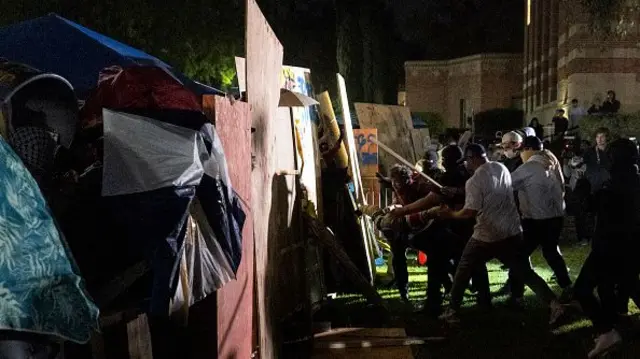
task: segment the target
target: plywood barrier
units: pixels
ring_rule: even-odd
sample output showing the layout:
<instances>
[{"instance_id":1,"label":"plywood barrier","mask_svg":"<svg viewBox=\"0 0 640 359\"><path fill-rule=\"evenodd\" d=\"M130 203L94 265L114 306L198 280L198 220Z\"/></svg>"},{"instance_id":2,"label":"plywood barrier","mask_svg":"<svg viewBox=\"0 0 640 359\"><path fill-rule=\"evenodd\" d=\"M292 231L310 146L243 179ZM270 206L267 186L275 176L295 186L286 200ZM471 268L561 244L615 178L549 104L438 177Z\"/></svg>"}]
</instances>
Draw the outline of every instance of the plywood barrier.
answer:
<instances>
[{"instance_id":1,"label":"plywood barrier","mask_svg":"<svg viewBox=\"0 0 640 359\"><path fill-rule=\"evenodd\" d=\"M409 108L401 106L394 106L364 103L354 103L355 107L361 129L377 129L378 140L390 147L393 150L412 163L416 163L415 150L413 144L411 132L413 127ZM392 165L398 162L392 157L384 152L379 154L379 169L386 173Z\"/></svg>"},{"instance_id":2,"label":"plywood barrier","mask_svg":"<svg viewBox=\"0 0 640 359\"><path fill-rule=\"evenodd\" d=\"M204 96L203 101L205 111L211 119L215 120L216 128L224 149L232 186L240 198L247 217L242 234L243 241L242 258L235 280L228 283L217 292L216 315L209 318L200 318L192 316L192 321L211 321L217 317L217 330L209 334L217 336L217 341L211 340L197 343L198 349L194 348L194 358L209 358L217 345L218 358L223 359L250 357L252 352L252 337L246 333L253 333L253 300L254 280L253 276L254 264L253 228L251 208L251 193L252 189L251 174L251 116L249 103L234 101L218 96Z\"/></svg>"},{"instance_id":3,"label":"plywood barrier","mask_svg":"<svg viewBox=\"0 0 640 359\"><path fill-rule=\"evenodd\" d=\"M270 239L277 235L279 229L272 226L271 216L278 214L278 209L273 207L272 189L275 181L276 161L275 132L279 126L276 122L276 115L280 92L279 73L282 66L283 48L258 6L255 0L247 0L246 39L247 68L246 72L247 98L252 110L252 126L255 130L252 143L255 167L252 173L252 204L254 224L254 240L256 297L258 320L259 355L261 359L273 359L278 357L276 346L277 342L274 338L276 322L271 309L275 298L274 288L268 283L274 283L274 249L270 244Z\"/></svg>"},{"instance_id":4,"label":"plywood barrier","mask_svg":"<svg viewBox=\"0 0 640 359\"><path fill-rule=\"evenodd\" d=\"M415 155L416 161L422 158L431 145L429 129L424 128L422 129L415 129L411 130L411 136Z\"/></svg>"}]
</instances>

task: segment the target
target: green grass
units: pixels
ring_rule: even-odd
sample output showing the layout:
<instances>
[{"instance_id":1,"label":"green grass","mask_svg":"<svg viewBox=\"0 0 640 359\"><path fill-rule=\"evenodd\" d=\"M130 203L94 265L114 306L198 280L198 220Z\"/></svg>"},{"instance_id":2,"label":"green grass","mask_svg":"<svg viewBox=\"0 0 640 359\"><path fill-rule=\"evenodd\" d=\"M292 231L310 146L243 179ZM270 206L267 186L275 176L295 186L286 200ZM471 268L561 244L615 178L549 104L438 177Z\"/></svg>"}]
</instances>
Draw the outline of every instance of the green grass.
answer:
<instances>
[{"instance_id":1,"label":"green grass","mask_svg":"<svg viewBox=\"0 0 640 359\"><path fill-rule=\"evenodd\" d=\"M443 336L447 338L444 342L434 343L414 347L415 357L420 359L495 358L586 358L586 353L593 347L593 333L590 322L577 311L569 315L562 326L551 332L547 324L548 312L528 288L525 297L527 310L519 311L508 308L505 304L506 297L493 297L494 310L488 313L477 310L472 296L467 296L461 311L462 326L454 330L445 327L439 322L431 320L416 313L401 302L397 290L380 286L379 292L386 301L390 310L390 316L386 316L368 305L360 295L343 295L336 299L332 309L334 318L333 326L394 327L405 327L408 335L418 337ZM578 274L590 247L575 245L569 220L563 236L563 252L573 280ZM427 276L425 267L417 266L414 258L408 259L410 275L410 294L414 305L423 302L425 298ZM624 329L625 343L607 358L640 358L640 342L636 343L640 332L632 327ZM499 262L489 262L488 267L492 292L498 291L507 278L506 271L501 270ZM537 251L532 258L537 273L547 280L555 291L560 291L550 279L552 272ZM378 271L383 278L387 268L381 266ZM637 316L638 308L631 304L632 311Z\"/></svg>"}]
</instances>

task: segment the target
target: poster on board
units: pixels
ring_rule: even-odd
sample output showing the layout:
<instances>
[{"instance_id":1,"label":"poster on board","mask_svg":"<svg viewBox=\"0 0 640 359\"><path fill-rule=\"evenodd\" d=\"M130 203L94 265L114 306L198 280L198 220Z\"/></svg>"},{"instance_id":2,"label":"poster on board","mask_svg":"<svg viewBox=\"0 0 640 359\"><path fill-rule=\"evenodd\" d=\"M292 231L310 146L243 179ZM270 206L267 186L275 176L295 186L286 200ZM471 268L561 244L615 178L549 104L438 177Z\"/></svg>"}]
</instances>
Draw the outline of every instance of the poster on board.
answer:
<instances>
[{"instance_id":1,"label":"poster on board","mask_svg":"<svg viewBox=\"0 0 640 359\"><path fill-rule=\"evenodd\" d=\"M374 177L378 171L378 149L377 144L372 140L377 140L377 129L354 129L354 138L358 155L362 177Z\"/></svg>"},{"instance_id":2,"label":"poster on board","mask_svg":"<svg viewBox=\"0 0 640 359\"><path fill-rule=\"evenodd\" d=\"M309 200L317 206L318 202L317 168L313 127L315 115L313 107L292 107L291 109L294 121L296 134L296 140L300 139L301 149L297 154L298 169L302 168L300 180L307 190ZM280 74L280 84L281 88L300 93L313 98L313 90L311 82L311 70L306 68L290 66L282 66L282 70ZM235 61L239 88L241 93L246 90L246 60L241 57L236 57Z\"/></svg>"}]
</instances>

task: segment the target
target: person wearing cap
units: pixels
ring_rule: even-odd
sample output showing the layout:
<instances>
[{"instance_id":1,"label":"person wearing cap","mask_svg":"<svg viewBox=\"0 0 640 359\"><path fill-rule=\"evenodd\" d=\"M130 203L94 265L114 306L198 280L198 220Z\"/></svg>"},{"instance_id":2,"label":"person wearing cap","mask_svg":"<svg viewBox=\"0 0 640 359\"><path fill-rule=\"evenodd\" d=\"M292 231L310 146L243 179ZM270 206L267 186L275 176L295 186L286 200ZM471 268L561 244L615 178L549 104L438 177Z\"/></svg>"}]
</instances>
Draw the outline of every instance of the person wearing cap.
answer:
<instances>
[{"instance_id":1,"label":"person wearing cap","mask_svg":"<svg viewBox=\"0 0 640 359\"><path fill-rule=\"evenodd\" d=\"M584 312L592 322L597 335L595 348L587 354L590 359L605 353L623 340L615 328L619 320L615 290L618 286L618 295L627 298L638 281L638 267L637 254L640 249L638 239L640 235L640 176L637 165L638 150L635 144L627 139L619 139L612 142L608 147L611 162L610 177L594 196L594 204L597 214L595 232L591 251L584 263L574 286L574 294ZM594 294L594 289L598 290L599 301Z\"/></svg>"},{"instance_id":2,"label":"person wearing cap","mask_svg":"<svg viewBox=\"0 0 640 359\"><path fill-rule=\"evenodd\" d=\"M468 240L473 232L474 220L470 219L462 222L458 221L454 222L446 220L437 221L428 229L427 238L426 253L429 259L427 263L429 276L427 284L427 300L425 308L428 315L436 318L441 314L443 299L441 289L449 284L448 273L453 269L449 261L457 263ZM435 179L444 187L440 189L435 189L422 199L392 211L391 216L406 222L409 226L414 228L422 226L435 218L434 214L441 204L460 209L464 202L464 186L470 176L462 164L463 156L462 149L456 145L448 145L442 149L442 158L445 171ZM473 274L473 287L477 292L477 297L479 305L486 308L490 307L491 303L488 276L485 266L480 266Z\"/></svg>"},{"instance_id":3,"label":"person wearing cap","mask_svg":"<svg viewBox=\"0 0 640 359\"><path fill-rule=\"evenodd\" d=\"M520 134L514 131L510 131L503 135L501 145L504 151L504 155L506 158L502 161L509 171L512 172L522 164L522 161L520 157L520 151L522 146L523 138Z\"/></svg>"},{"instance_id":4,"label":"person wearing cap","mask_svg":"<svg viewBox=\"0 0 640 359\"><path fill-rule=\"evenodd\" d=\"M551 311L549 323L554 325L564 312L564 309L553 292L542 278L535 273L529 264L527 256L521 250L523 242L520 218L514 199L511 175L506 167L501 163L488 160L484 147L478 144L469 144L465 150L465 166L473 174L465 186L465 204L461 210L456 210L443 206L435 215L441 219L464 220L475 218L476 222L472 236L465 247L457 269L451 293L450 306L440 318L451 324L459 323L458 314L466 287L473 271L495 257L512 270L514 276L526 284L545 302L550 305Z\"/></svg>"},{"instance_id":5,"label":"person wearing cap","mask_svg":"<svg viewBox=\"0 0 640 359\"><path fill-rule=\"evenodd\" d=\"M525 138L521 154L524 164L511 174L513 188L517 191L522 222L525 255L530 256L537 247L541 246L543 256L553 271L559 285L563 290L563 297L569 297L572 282L569 276L567 267L558 246L563 226L565 206L564 195L564 181L559 162L549 150L544 151L541 140L533 135ZM521 302L524 293L524 284L514 278L511 284L512 301Z\"/></svg>"}]
</instances>

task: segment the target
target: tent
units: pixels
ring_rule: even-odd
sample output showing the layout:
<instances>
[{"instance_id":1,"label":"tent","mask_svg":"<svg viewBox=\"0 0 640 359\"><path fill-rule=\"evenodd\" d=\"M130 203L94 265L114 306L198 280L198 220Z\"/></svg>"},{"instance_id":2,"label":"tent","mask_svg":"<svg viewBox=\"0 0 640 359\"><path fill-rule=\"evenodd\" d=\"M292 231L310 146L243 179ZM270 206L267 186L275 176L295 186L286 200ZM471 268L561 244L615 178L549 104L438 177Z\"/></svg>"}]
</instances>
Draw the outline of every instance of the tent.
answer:
<instances>
[{"instance_id":1,"label":"tent","mask_svg":"<svg viewBox=\"0 0 640 359\"><path fill-rule=\"evenodd\" d=\"M55 14L51 14L46 16L11 25L0 29L0 57L4 57L10 60L27 64L43 71L57 74L65 78L73 85L79 98L83 99L87 97L90 90L96 86L98 79L98 74L103 68L114 65L126 66L139 65L153 65L164 69L171 73L184 85L198 95L209 94L225 94L220 91L189 79L183 74L157 58L105 36Z\"/></svg>"},{"instance_id":2,"label":"tent","mask_svg":"<svg viewBox=\"0 0 640 359\"><path fill-rule=\"evenodd\" d=\"M132 301L150 299L150 311L155 314L166 315L179 283L187 284L191 292L182 297L189 305L207 296L235 277L241 258L241 235L245 214L231 185L223 149L214 127L203 113L193 95L176 85L170 77L153 66L134 66L125 68L111 67L100 73L106 75L86 103L87 110L81 117L98 118L93 125L80 130L72 148L78 153L94 153L80 167L79 190L71 201L72 207L62 222L63 228L92 294L103 291L106 283L143 261L149 265L147 274L136 282L136 288L129 290L123 304L128 307ZM102 308L114 299L111 292L94 296ZM184 258L187 276L183 276L180 261ZM90 147L97 151L86 151Z\"/></svg>"}]
</instances>

